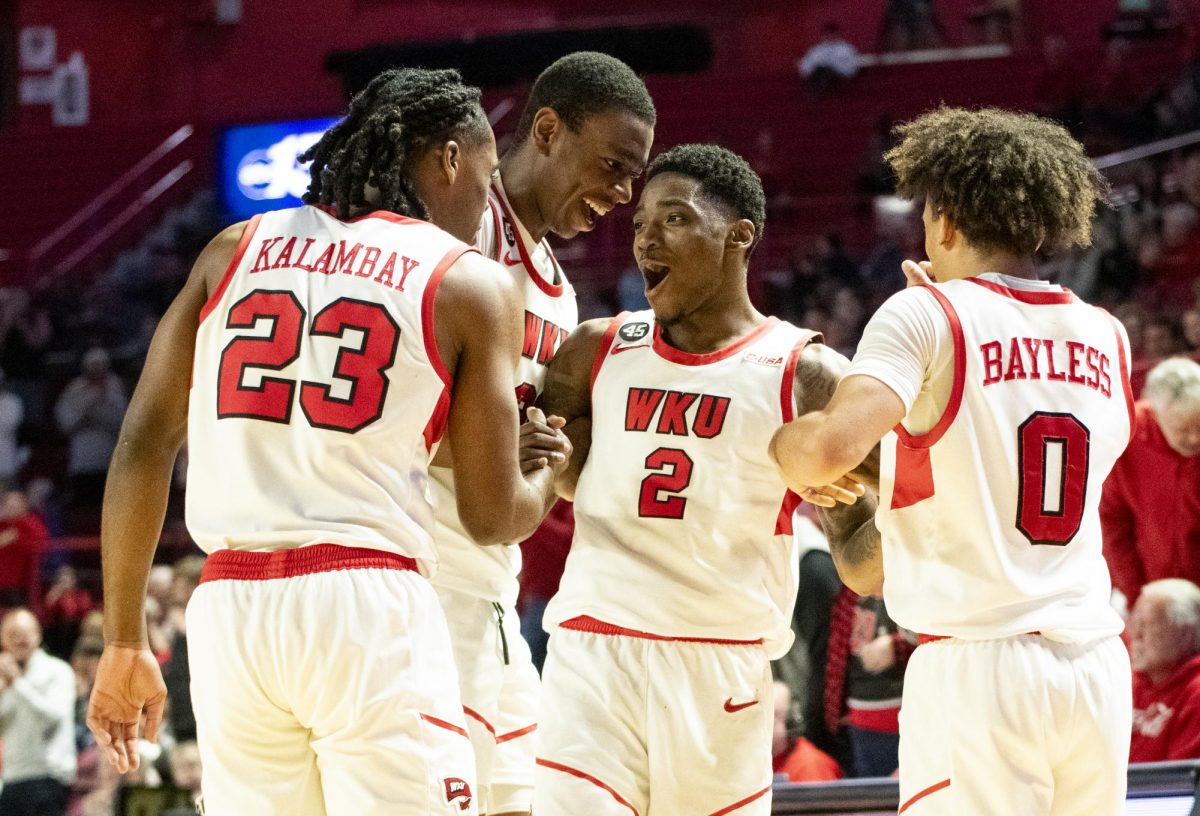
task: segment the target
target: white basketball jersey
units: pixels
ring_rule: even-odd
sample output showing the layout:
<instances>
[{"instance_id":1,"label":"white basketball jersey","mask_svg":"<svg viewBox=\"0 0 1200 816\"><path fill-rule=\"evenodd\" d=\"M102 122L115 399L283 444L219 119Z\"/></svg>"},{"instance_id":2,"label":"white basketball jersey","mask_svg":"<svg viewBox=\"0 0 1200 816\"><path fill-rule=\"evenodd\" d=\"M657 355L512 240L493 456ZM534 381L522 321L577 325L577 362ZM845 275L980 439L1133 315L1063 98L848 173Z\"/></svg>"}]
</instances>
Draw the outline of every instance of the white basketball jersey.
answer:
<instances>
[{"instance_id":1,"label":"white basketball jersey","mask_svg":"<svg viewBox=\"0 0 1200 816\"><path fill-rule=\"evenodd\" d=\"M772 317L729 348L699 356L672 348L661 338L652 310L617 316L603 339L593 370L591 447L575 492L575 535L559 590L546 609L546 628L578 616L589 616L613 625L665 637L717 640L764 640L772 657L784 653L793 640L790 625L798 578L798 557L792 533L792 515L799 501L788 489L766 453L772 434L794 415L793 380L800 349L815 335Z\"/></svg>"},{"instance_id":2,"label":"white basketball jersey","mask_svg":"<svg viewBox=\"0 0 1200 816\"><path fill-rule=\"evenodd\" d=\"M476 242L477 249L511 271L522 294L524 314L524 342L514 384L523 422L525 408L532 405L542 391L548 362L578 322L576 298L546 240L535 245L514 216L499 181L492 188ZM435 537L439 554L439 569L434 584L491 601L516 602L521 553L517 544L480 547L466 533L458 517L452 469L438 467L431 471L436 511Z\"/></svg>"},{"instance_id":3,"label":"white basketball jersey","mask_svg":"<svg viewBox=\"0 0 1200 816\"><path fill-rule=\"evenodd\" d=\"M446 425L451 379L438 353L432 325L436 289L448 267L470 248L429 223L379 211L344 223L319 208L307 206L264 214L250 220L227 272L202 312L197 336L189 408L189 460L186 514L190 534L207 553L220 549L271 550L326 543L375 548L413 557L428 576L436 562L432 544L433 517L427 494L427 462Z\"/></svg>"},{"instance_id":4,"label":"white basketball jersey","mask_svg":"<svg viewBox=\"0 0 1200 816\"><path fill-rule=\"evenodd\" d=\"M922 633L972 639L990 639L1037 631L1056 640L1086 642L1120 632L1123 623L1110 606L1110 578L1102 553L1098 507L1105 478L1130 438L1133 421L1128 359L1122 332L1108 313L1082 302L1066 290L1019 291L988 280L966 279L927 287L949 320L954 344L954 381L947 410L928 434L912 435L901 425L883 439L878 525L883 537L885 600L890 614L901 626Z\"/></svg>"}]
</instances>

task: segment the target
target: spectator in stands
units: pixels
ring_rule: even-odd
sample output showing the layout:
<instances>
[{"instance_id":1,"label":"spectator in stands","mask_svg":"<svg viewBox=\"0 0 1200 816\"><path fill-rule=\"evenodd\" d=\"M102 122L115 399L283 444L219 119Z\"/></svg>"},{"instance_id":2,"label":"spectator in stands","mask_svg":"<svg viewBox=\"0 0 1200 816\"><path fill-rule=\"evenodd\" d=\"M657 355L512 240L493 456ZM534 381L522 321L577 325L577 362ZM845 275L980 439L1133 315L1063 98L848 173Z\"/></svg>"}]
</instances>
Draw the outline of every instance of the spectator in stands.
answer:
<instances>
[{"instance_id":1,"label":"spectator in stands","mask_svg":"<svg viewBox=\"0 0 1200 816\"><path fill-rule=\"evenodd\" d=\"M1114 467L1104 487L1101 510L1105 554L1115 586L1132 606L1145 583L1178 576L1200 584L1200 364L1185 358L1173 358L1159 364L1149 373L1143 399L1136 404L1137 427L1131 442Z\"/></svg>"},{"instance_id":2,"label":"spectator in stands","mask_svg":"<svg viewBox=\"0 0 1200 816\"><path fill-rule=\"evenodd\" d=\"M188 740L177 743L171 750L169 754L169 766L172 784L176 787L191 792L194 801L200 797L201 791L201 759L196 740Z\"/></svg>"},{"instance_id":3,"label":"spectator in stands","mask_svg":"<svg viewBox=\"0 0 1200 816\"><path fill-rule=\"evenodd\" d=\"M46 527L20 491L7 491L0 500L0 609L37 604L40 599L38 591L40 557L43 551L47 535Z\"/></svg>"},{"instance_id":4,"label":"spectator in stands","mask_svg":"<svg viewBox=\"0 0 1200 816\"><path fill-rule=\"evenodd\" d=\"M81 623L94 606L94 601L90 593L79 585L76 570L70 566L62 566L57 570L53 583L47 592L42 607L42 617L45 629L45 649L57 657L65 659L70 656L80 632Z\"/></svg>"},{"instance_id":5,"label":"spectator in stands","mask_svg":"<svg viewBox=\"0 0 1200 816\"><path fill-rule=\"evenodd\" d=\"M1042 41L1041 57L1035 89L1035 95L1038 101L1038 112L1063 122L1076 122L1080 116L1084 94L1081 82L1082 72L1069 61L1067 40L1059 34L1049 34Z\"/></svg>"},{"instance_id":6,"label":"spectator in stands","mask_svg":"<svg viewBox=\"0 0 1200 816\"><path fill-rule=\"evenodd\" d=\"M1134 678L1133 682L1134 710L1130 762L1149 762L1200 758L1200 589L1194 583L1181 579L1164 579L1146 584L1134 608L1130 623L1130 648Z\"/></svg>"},{"instance_id":7,"label":"spectator in stands","mask_svg":"<svg viewBox=\"0 0 1200 816\"><path fill-rule=\"evenodd\" d=\"M161 670L171 703L167 713L167 719L176 740L183 741L196 739L196 724L190 696L190 670L188 659L185 610L192 594L198 585L205 560L198 556L187 556L175 564L164 627L170 642L169 658Z\"/></svg>"},{"instance_id":8,"label":"spectator in stands","mask_svg":"<svg viewBox=\"0 0 1200 816\"><path fill-rule=\"evenodd\" d=\"M86 709L94 680L97 666L104 647L103 638L79 638L72 649L70 664L75 676L76 701L75 708L75 731L76 749L81 752L95 741L86 724Z\"/></svg>"},{"instance_id":9,"label":"spectator in stands","mask_svg":"<svg viewBox=\"0 0 1200 816\"><path fill-rule=\"evenodd\" d=\"M20 397L24 406L27 423L36 430L42 430L46 405L45 352L52 338L52 324L48 311L40 305L32 303L30 294L26 289L12 287L0 289L0 366L7 376L8 384Z\"/></svg>"},{"instance_id":10,"label":"spectator in stands","mask_svg":"<svg viewBox=\"0 0 1200 816\"><path fill-rule=\"evenodd\" d=\"M56 418L62 431L69 437L68 473L72 508L97 511L102 500L108 465L114 451L127 404L125 390L120 380L110 369L109 355L103 348L93 347L84 354L82 360L82 374L67 385L56 406ZM85 516L81 523L85 528L76 532L96 532L99 515L94 519Z\"/></svg>"},{"instance_id":11,"label":"spectator in stands","mask_svg":"<svg viewBox=\"0 0 1200 816\"><path fill-rule=\"evenodd\" d=\"M881 51L896 51L933 48L941 43L941 27L937 20L932 0L889 0L880 29L880 41Z\"/></svg>"},{"instance_id":12,"label":"spectator in stands","mask_svg":"<svg viewBox=\"0 0 1200 816\"><path fill-rule=\"evenodd\" d=\"M41 650L41 630L36 618L28 609L20 608L7 613L0 621L0 738L4 742L3 787L0 791L0 816L63 816L66 810L69 787L76 777L76 756L74 725L76 680L70 665Z\"/></svg>"},{"instance_id":13,"label":"spectator in stands","mask_svg":"<svg viewBox=\"0 0 1200 816\"><path fill-rule=\"evenodd\" d=\"M16 486L16 479L24 460L24 452L19 445L17 434L24 418L24 408L22 400L17 394L6 387L4 380L4 372L0 369L0 490L7 490Z\"/></svg>"},{"instance_id":14,"label":"spectator in stands","mask_svg":"<svg viewBox=\"0 0 1200 816\"><path fill-rule=\"evenodd\" d=\"M1180 348L1175 324L1171 319L1161 316L1154 316L1147 321L1143 329L1143 337L1140 353L1134 357L1131 375L1131 384L1135 396L1140 396L1144 388L1150 371L1160 363L1178 352Z\"/></svg>"},{"instance_id":15,"label":"spectator in stands","mask_svg":"<svg viewBox=\"0 0 1200 816\"><path fill-rule=\"evenodd\" d=\"M829 781L842 778L845 774L834 759L816 747L802 735L800 724L793 707L791 691L788 685L778 680L774 682L774 726L772 744L773 771L776 778L791 782L812 782Z\"/></svg>"},{"instance_id":16,"label":"spectator in stands","mask_svg":"<svg viewBox=\"0 0 1200 816\"><path fill-rule=\"evenodd\" d=\"M837 90L844 80L854 77L858 71L858 52L842 35L840 27L834 22L827 22L823 28L821 40L810 48L797 63L798 71L807 83L810 89L819 94L824 94Z\"/></svg>"}]
</instances>

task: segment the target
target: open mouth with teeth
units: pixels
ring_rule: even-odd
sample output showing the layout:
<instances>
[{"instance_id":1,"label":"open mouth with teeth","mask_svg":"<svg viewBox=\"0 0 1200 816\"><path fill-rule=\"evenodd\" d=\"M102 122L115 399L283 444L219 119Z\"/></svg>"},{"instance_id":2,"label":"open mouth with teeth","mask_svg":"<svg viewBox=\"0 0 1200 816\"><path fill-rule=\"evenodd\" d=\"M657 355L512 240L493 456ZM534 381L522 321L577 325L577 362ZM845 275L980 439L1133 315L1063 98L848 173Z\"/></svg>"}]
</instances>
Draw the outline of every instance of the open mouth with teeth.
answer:
<instances>
[{"instance_id":1,"label":"open mouth with teeth","mask_svg":"<svg viewBox=\"0 0 1200 816\"><path fill-rule=\"evenodd\" d=\"M590 227L594 225L595 221L607 214L613 209L612 205L600 199L585 196L582 200L584 205L584 212L585 218Z\"/></svg>"},{"instance_id":2,"label":"open mouth with teeth","mask_svg":"<svg viewBox=\"0 0 1200 816\"><path fill-rule=\"evenodd\" d=\"M670 271L669 266L654 261L644 260L640 266L645 282L645 291L648 295L658 287L667 277Z\"/></svg>"}]
</instances>

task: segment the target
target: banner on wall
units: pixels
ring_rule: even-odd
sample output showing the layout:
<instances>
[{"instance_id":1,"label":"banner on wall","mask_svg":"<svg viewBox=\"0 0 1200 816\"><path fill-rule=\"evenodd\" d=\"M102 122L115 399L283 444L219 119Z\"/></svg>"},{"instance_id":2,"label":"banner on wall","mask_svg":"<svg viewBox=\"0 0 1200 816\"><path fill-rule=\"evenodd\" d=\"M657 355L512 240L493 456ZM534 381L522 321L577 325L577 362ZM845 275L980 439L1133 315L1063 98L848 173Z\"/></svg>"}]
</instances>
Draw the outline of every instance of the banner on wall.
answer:
<instances>
[{"instance_id":1,"label":"banner on wall","mask_svg":"<svg viewBox=\"0 0 1200 816\"><path fill-rule=\"evenodd\" d=\"M219 184L222 201L229 214L239 219L248 218L255 214L281 208L297 206L309 183L308 165L298 162L298 156L319 140L324 131L338 121L337 117L280 122L227 128L220 139L219 156Z\"/></svg>"}]
</instances>

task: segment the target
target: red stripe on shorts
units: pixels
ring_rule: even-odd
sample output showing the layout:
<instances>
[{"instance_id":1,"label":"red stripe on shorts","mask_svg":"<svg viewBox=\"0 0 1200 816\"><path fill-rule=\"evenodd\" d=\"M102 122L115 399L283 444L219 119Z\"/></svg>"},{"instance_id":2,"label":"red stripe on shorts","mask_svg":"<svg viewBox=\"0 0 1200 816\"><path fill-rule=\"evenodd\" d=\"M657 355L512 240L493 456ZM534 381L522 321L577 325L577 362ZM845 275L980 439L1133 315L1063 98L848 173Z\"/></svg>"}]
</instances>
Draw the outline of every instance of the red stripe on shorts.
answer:
<instances>
[{"instance_id":1,"label":"red stripe on shorts","mask_svg":"<svg viewBox=\"0 0 1200 816\"><path fill-rule=\"evenodd\" d=\"M400 554L368 548L350 547L334 544L319 544L302 547L262 552L234 550L218 550L207 557L201 575L201 583L217 580L268 580L350 569L389 569L417 571L419 567L414 559Z\"/></svg>"},{"instance_id":2,"label":"red stripe on shorts","mask_svg":"<svg viewBox=\"0 0 1200 816\"><path fill-rule=\"evenodd\" d=\"M588 633L606 635L615 635L659 641L714 644L723 645L760 645L764 642L762 638L750 640L714 639L708 638L664 636L618 626L584 615L569 619L559 624L560 628Z\"/></svg>"},{"instance_id":3,"label":"red stripe on shorts","mask_svg":"<svg viewBox=\"0 0 1200 816\"><path fill-rule=\"evenodd\" d=\"M902 814L916 802L925 797L950 786L951 781L948 777L947 779L930 786L919 792L904 803L898 810L898 814Z\"/></svg>"},{"instance_id":4,"label":"red stripe on shorts","mask_svg":"<svg viewBox=\"0 0 1200 816\"><path fill-rule=\"evenodd\" d=\"M640 816L636 808L621 796L611 787L592 776L586 773L562 764L539 758L535 759L538 765L565 773L587 781L608 792L617 802L630 810L636 816Z\"/></svg>"},{"instance_id":5,"label":"red stripe on shorts","mask_svg":"<svg viewBox=\"0 0 1200 816\"><path fill-rule=\"evenodd\" d=\"M771 791L771 786L769 786L727 807L712 813L708 816L723 816L736 810L750 803L755 801Z\"/></svg>"},{"instance_id":6,"label":"red stripe on shorts","mask_svg":"<svg viewBox=\"0 0 1200 816\"><path fill-rule=\"evenodd\" d=\"M520 737L533 732L537 730L538 725L535 723L520 729L518 729L496 737L496 743L500 744Z\"/></svg>"},{"instance_id":7,"label":"red stripe on shorts","mask_svg":"<svg viewBox=\"0 0 1200 816\"><path fill-rule=\"evenodd\" d=\"M454 724L421 712L420 717L427 722L438 727L448 730L470 740L469 734L467 730Z\"/></svg>"}]
</instances>

